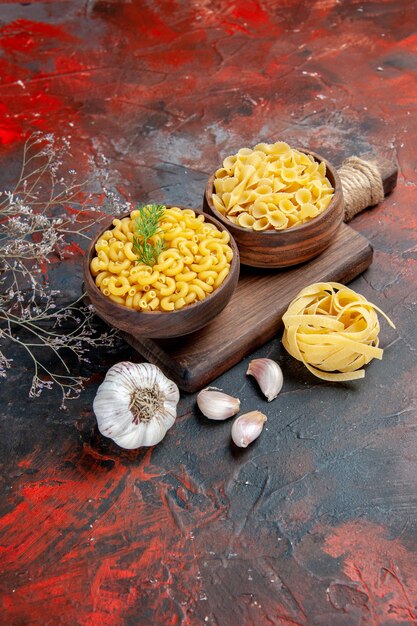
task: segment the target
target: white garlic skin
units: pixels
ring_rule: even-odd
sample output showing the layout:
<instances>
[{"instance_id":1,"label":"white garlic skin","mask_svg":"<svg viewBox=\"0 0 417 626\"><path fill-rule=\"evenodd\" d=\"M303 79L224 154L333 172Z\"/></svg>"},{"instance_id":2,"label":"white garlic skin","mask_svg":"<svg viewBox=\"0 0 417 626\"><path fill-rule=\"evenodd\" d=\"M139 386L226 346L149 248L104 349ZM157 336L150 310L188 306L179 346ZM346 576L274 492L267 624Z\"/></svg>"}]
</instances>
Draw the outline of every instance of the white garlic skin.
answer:
<instances>
[{"instance_id":1,"label":"white garlic skin","mask_svg":"<svg viewBox=\"0 0 417 626\"><path fill-rule=\"evenodd\" d=\"M206 388L197 394L197 403L201 412L208 418L214 420L224 420L234 415L239 411L240 405L240 400L213 388Z\"/></svg>"},{"instance_id":2,"label":"white garlic skin","mask_svg":"<svg viewBox=\"0 0 417 626\"><path fill-rule=\"evenodd\" d=\"M273 360L266 358L259 358L251 361L247 371L247 375L252 375L257 381L263 393L269 402L276 398L283 386L283 374L279 365Z\"/></svg>"},{"instance_id":3,"label":"white garlic skin","mask_svg":"<svg viewBox=\"0 0 417 626\"><path fill-rule=\"evenodd\" d=\"M264 424L267 420L267 416L259 411L252 411L237 417L232 426L231 436L233 441L238 447L245 448L256 439L258 438L262 431Z\"/></svg>"},{"instance_id":4,"label":"white garlic skin","mask_svg":"<svg viewBox=\"0 0 417 626\"><path fill-rule=\"evenodd\" d=\"M98 389L93 405L100 432L105 436L111 438L120 447L128 449L135 449L144 446L153 446L161 441L170 427L174 424L176 417L176 409L179 399L179 390L176 384L167 378L157 366L147 363L138 364L129 362L120 362L109 369L103 382ZM144 390L151 390L157 399L155 408L150 419L139 417L137 405L133 404L136 393L139 404L144 395Z\"/></svg>"}]
</instances>

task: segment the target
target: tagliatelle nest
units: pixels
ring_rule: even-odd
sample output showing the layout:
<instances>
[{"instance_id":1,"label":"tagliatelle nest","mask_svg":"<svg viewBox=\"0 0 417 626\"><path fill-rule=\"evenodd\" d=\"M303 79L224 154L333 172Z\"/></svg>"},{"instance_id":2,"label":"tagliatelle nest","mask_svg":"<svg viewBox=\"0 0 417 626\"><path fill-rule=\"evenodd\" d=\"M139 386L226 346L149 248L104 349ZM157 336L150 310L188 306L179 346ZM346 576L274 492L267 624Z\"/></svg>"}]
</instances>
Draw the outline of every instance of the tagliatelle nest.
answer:
<instances>
[{"instance_id":1,"label":"tagliatelle nest","mask_svg":"<svg viewBox=\"0 0 417 626\"><path fill-rule=\"evenodd\" d=\"M291 303L283 317L284 326L283 343L287 351L295 358L302 362L318 378L328 381L350 381L365 377L364 365L370 362L373 358L382 359L383 350L378 347L380 327L376 311L379 311L394 329L394 324L380 309L352 290L339 283L330 282L313 284L303 289Z\"/></svg>"}]
</instances>

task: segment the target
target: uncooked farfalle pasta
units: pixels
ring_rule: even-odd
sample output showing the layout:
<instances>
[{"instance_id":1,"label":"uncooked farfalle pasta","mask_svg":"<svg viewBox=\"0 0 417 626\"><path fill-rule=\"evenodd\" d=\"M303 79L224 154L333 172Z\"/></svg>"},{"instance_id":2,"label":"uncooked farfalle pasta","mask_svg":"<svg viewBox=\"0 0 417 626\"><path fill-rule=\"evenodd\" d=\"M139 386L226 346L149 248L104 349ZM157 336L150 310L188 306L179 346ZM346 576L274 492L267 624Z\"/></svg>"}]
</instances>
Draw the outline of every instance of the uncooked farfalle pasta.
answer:
<instances>
[{"instance_id":1,"label":"uncooked farfalle pasta","mask_svg":"<svg viewBox=\"0 0 417 626\"><path fill-rule=\"evenodd\" d=\"M277 142L273 144L260 143L252 149L242 148L234 155L223 160L223 167L216 171L212 199L215 208L234 224L257 231L282 230L298 226L316 217L328 207L335 191L326 175L326 167L324 162L317 162L314 157L292 148L286 142Z\"/></svg>"},{"instance_id":2,"label":"uncooked farfalle pasta","mask_svg":"<svg viewBox=\"0 0 417 626\"><path fill-rule=\"evenodd\" d=\"M282 341L287 351L295 358L302 362L318 378L328 381L349 381L363 378L365 374L363 367L374 358L381 359L384 351L378 347L380 328L376 311L379 311L394 329L394 324L378 307L367 301L365 297L338 283L314 283L302 290L290 304L282 319L285 327Z\"/></svg>"},{"instance_id":3,"label":"uncooked farfalle pasta","mask_svg":"<svg viewBox=\"0 0 417 626\"><path fill-rule=\"evenodd\" d=\"M114 228L105 231L95 245L96 254L90 264L90 270L95 279L96 286L112 301L139 311L173 311L204 299L221 286L229 272L234 252L229 245L230 237L228 231L219 231L214 224L205 221L204 215L198 215L190 209L164 208L158 227L158 233L151 238L154 243L163 242L163 249L158 255L154 263L148 264L139 261L135 249L135 221L139 215L139 210L132 211L129 217L113 220Z\"/></svg>"}]
</instances>

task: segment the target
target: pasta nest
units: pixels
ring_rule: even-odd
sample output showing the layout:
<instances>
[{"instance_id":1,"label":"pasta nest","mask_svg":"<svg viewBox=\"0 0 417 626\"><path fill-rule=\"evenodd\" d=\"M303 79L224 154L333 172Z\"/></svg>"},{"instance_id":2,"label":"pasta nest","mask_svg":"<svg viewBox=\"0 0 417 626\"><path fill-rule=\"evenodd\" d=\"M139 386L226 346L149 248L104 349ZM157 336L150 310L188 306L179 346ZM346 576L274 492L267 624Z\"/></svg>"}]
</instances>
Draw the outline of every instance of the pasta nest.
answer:
<instances>
[{"instance_id":1,"label":"pasta nest","mask_svg":"<svg viewBox=\"0 0 417 626\"><path fill-rule=\"evenodd\" d=\"M368 301L361 295L339 283L330 282L312 284L301 291L290 304L282 319L285 327L282 341L285 348L292 356L303 363L318 378L328 381L348 381L363 378L366 373L362 367L374 358L381 359L384 351L378 347L380 327L376 311L379 311L394 329L394 324L378 307Z\"/></svg>"},{"instance_id":2,"label":"pasta nest","mask_svg":"<svg viewBox=\"0 0 417 626\"><path fill-rule=\"evenodd\" d=\"M326 166L323 161L317 162L313 156L291 148L286 142L277 142L273 144L259 143L252 149L242 148L235 154L224 159L222 168L216 170L212 198L215 208L231 222L256 231L274 230L278 231L298 226L307 222L319 215L328 207L335 192L326 174Z\"/></svg>"},{"instance_id":3,"label":"pasta nest","mask_svg":"<svg viewBox=\"0 0 417 626\"><path fill-rule=\"evenodd\" d=\"M173 311L204 299L221 286L228 274L233 257L233 250L229 245L230 235L226 230L220 232L214 224L205 221L204 215L197 215L193 210L171 207L165 209L159 224L159 233L153 237L154 243L162 237L166 248L158 255L157 262L152 265L140 264L134 251L135 220L140 211L132 211L129 217L113 220L113 228L104 232L95 245L96 254L91 261L90 270L95 279L95 283L104 295L114 302L139 311Z\"/></svg>"}]
</instances>

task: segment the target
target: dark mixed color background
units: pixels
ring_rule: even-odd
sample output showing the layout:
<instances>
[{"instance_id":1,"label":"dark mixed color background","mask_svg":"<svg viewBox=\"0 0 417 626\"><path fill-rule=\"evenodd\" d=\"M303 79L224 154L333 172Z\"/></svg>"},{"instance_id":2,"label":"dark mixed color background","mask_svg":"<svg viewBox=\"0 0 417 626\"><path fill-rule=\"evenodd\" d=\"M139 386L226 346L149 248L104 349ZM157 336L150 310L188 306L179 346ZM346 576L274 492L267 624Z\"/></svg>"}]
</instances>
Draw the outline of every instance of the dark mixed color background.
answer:
<instances>
[{"instance_id":1,"label":"dark mixed color background","mask_svg":"<svg viewBox=\"0 0 417 626\"><path fill-rule=\"evenodd\" d=\"M35 129L71 137L78 170L85 171L91 156L109 186L128 199L200 206L205 180L222 158L241 147L279 139L320 152L337 165L345 155L375 151L399 159L398 189L379 207L362 213L351 225L370 239L375 250L373 266L351 285L389 314L398 326L395 332L383 323L382 346L387 348L382 361L370 364L363 381L335 386L315 379L283 351L279 336L255 354L279 360L286 380L278 400L268 405L245 373L249 358L215 382L240 400L244 410L260 409L268 414L267 429L249 449L239 452L230 447L230 422L212 424L196 411L194 396L182 395L177 423L156 449L125 452L98 434L91 403L107 366L135 355L127 346L94 356L88 389L62 413L55 395L46 393L34 402L27 398L31 377L30 361L16 351L15 366L1 385L1 446L0 623L6 625L181 626L391 626L417 624L417 341L416 324L417 274L416 153L417 3L413 0L227 0L110 0L36 1L0 3L0 179L5 185L16 172L25 138ZM52 266L64 294L81 286L81 258Z\"/></svg>"}]
</instances>

